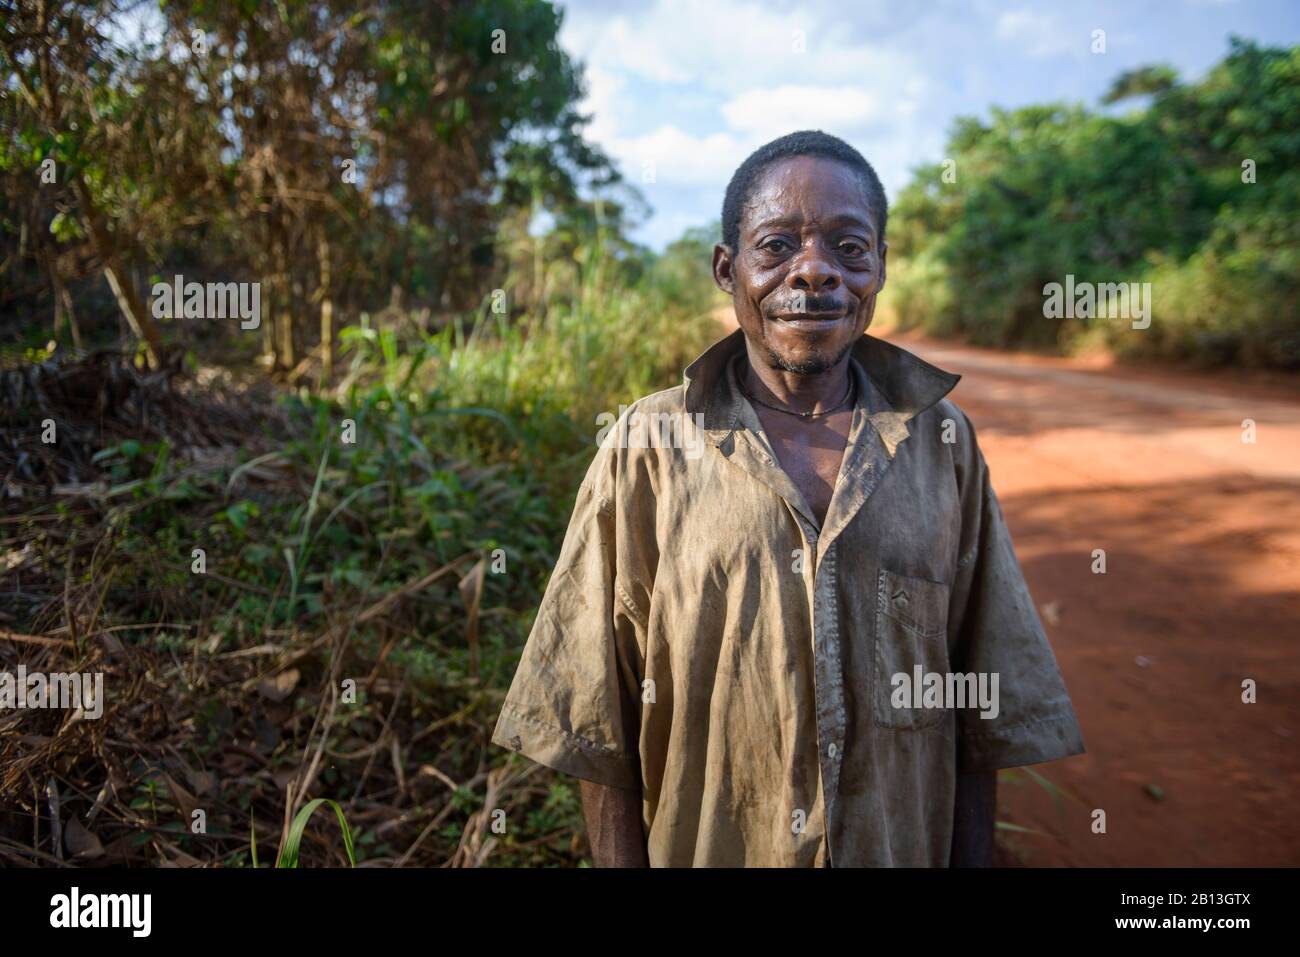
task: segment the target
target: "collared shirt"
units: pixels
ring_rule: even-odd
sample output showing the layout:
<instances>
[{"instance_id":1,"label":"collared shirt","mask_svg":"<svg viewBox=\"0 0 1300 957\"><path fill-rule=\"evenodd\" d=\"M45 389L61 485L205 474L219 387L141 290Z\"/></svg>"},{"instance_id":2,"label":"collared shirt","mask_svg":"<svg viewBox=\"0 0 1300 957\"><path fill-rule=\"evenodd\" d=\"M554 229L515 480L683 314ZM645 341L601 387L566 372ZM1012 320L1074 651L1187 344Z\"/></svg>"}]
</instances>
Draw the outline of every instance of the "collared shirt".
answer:
<instances>
[{"instance_id":1,"label":"collared shirt","mask_svg":"<svg viewBox=\"0 0 1300 957\"><path fill-rule=\"evenodd\" d=\"M784 470L737 378L746 349L738 331L710 348L686 370L683 385L639 400L606 436L582 484L564 543L493 736L494 742L562 772L607 785L640 789L651 866L947 866L950 857L957 773L1042 762L1083 752L1082 738L1068 695L1024 580L972 426L947 395L959 379L880 339L866 335L853 349L850 371L859 386L848 439L829 509L821 526Z\"/></svg>"}]
</instances>

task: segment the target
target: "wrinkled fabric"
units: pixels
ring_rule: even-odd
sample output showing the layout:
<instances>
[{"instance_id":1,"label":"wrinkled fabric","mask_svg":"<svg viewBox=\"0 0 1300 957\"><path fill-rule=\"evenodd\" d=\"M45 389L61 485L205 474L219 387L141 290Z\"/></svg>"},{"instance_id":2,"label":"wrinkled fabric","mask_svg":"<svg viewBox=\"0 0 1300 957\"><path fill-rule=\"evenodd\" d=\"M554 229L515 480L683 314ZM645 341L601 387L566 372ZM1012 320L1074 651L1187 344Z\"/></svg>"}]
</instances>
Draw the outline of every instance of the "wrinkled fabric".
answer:
<instances>
[{"instance_id":1,"label":"wrinkled fabric","mask_svg":"<svg viewBox=\"0 0 1300 957\"><path fill-rule=\"evenodd\" d=\"M737 378L745 363L740 331L711 347L685 371L684 385L640 399L624 415L685 423L674 443L628 441L615 427L602 444L579 490L570 526L492 740L567 775L640 791L651 866L947 866L950 857L957 773L1042 762L1084 752L1082 738L1066 689L1026 585L970 421L946 396L959 379L876 337L865 336L852 352L857 397L840 472L822 528L781 466ZM985 719L975 707L923 708L893 697L895 674L925 673L997 673L998 715Z\"/></svg>"}]
</instances>

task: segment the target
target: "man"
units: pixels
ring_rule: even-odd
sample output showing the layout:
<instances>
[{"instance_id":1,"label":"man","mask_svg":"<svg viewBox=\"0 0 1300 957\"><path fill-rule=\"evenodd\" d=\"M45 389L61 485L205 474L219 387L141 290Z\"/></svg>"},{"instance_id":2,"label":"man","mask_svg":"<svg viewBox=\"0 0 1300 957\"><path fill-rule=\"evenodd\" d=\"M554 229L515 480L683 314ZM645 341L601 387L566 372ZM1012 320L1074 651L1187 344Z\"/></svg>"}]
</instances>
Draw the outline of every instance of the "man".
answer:
<instances>
[{"instance_id":1,"label":"man","mask_svg":"<svg viewBox=\"0 0 1300 957\"><path fill-rule=\"evenodd\" d=\"M960 378L865 334L886 276L886 199L872 167L844 141L820 132L800 132L764 145L740 166L727 189L713 267L716 283L732 297L739 328L687 367L684 385L639 400L627 416L678 419L704 452L607 437L579 490L571 525L493 737L493 741L579 779L596 865L965 866L991 862L996 769L1082 753L1080 729L1015 556L972 426L946 395Z\"/></svg>"}]
</instances>

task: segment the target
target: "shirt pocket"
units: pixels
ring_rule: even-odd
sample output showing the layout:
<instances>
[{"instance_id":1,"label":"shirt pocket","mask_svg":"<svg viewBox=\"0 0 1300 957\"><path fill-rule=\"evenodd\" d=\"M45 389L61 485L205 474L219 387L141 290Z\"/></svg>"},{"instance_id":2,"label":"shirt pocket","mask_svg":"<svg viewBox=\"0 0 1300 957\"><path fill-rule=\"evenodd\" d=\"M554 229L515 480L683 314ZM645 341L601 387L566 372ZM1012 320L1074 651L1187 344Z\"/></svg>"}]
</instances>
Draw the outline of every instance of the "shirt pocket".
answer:
<instances>
[{"instance_id":1,"label":"shirt pocket","mask_svg":"<svg viewBox=\"0 0 1300 957\"><path fill-rule=\"evenodd\" d=\"M943 721L947 709L915 707L914 702L923 700L924 684L917 688L916 668L920 665L922 682L927 674L936 673L945 684L948 670L947 637L949 586L926 579L904 576L881 568L878 574L877 589L874 692L875 723L880 727L902 730L917 730L932 727ZM899 691L895 684L895 675L907 676ZM896 707L893 699L897 693L904 706Z\"/></svg>"}]
</instances>

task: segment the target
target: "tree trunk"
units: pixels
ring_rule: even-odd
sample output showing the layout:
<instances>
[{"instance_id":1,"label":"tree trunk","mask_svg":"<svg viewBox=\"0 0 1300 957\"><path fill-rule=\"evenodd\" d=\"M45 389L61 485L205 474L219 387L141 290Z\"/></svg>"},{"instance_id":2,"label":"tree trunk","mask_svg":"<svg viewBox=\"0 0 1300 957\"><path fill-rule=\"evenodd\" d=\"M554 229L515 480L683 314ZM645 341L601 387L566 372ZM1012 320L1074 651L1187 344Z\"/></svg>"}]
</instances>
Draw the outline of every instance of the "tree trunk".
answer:
<instances>
[{"instance_id":1,"label":"tree trunk","mask_svg":"<svg viewBox=\"0 0 1300 957\"><path fill-rule=\"evenodd\" d=\"M285 371L292 370L295 364L294 319L292 304L292 289L286 232L280 223L275 223L273 248L275 275L275 297L277 317L276 334L276 368Z\"/></svg>"},{"instance_id":2,"label":"tree trunk","mask_svg":"<svg viewBox=\"0 0 1300 957\"><path fill-rule=\"evenodd\" d=\"M100 261L102 270L122 314L136 339L145 344L151 364L156 367L161 366L162 340L157 327L135 288L125 279L112 238L80 175L75 175L73 183L96 254Z\"/></svg>"},{"instance_id":3,"label":"tree trunk","mask_svg":"<svg viewBox=\"0 0 1300 957\"><path fill-rule=\"evenodd\" d=\"M83 349L83 341L70 294L59 272L57 261L57 249L42 248L42 254L54 299L54 338L56 342L64 324L68 326L75 350Z\"/></svg>"},{"instance_id":4,"label":"tree trunk","mask_svg":"<svg viewBox=\"0 0 1300 957\"><path fill-rule=\"evenodd\" d=\"M330 244L322 227L318 248L321 299L320 310L321 370L318 388L323 390L330 380L333 360L333 305L331 284Z\"/></svg>"}]
</instances>

